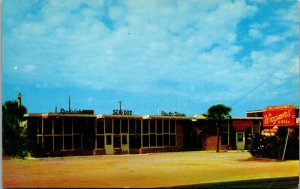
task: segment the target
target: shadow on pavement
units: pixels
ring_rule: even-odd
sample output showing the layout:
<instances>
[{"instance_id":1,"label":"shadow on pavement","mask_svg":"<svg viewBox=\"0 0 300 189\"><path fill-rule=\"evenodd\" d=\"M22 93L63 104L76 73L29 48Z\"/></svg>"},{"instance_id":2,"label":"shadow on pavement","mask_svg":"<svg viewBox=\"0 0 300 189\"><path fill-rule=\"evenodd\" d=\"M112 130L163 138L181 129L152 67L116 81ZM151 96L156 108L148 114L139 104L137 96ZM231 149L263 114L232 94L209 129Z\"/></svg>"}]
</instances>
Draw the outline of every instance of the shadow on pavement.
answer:
<instances>
[{"instance_id":1,"label":"shadow on pavement","mask_svg":"<svg viewBox=\"0 0 300 189\"><path fill-rule=\"evenodd\" d=\"M274 188L283 189L298 188L299 182L299 177L283 177L285 178L280 178L260 179L241 181L234 181L226 182L212 183L202 184L188 185L178 186L164 187L167 188Z\"/></svg>"}]
</instances>

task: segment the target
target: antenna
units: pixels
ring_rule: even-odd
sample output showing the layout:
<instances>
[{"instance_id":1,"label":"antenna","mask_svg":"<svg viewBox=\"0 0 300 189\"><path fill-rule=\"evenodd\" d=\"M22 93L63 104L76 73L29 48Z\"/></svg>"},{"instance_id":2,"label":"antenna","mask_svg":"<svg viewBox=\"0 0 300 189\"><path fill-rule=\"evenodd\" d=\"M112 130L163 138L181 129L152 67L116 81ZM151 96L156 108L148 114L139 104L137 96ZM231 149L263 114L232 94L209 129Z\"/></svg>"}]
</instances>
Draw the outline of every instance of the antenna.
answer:
<instances>
[{"instance_id":1,"label":"antenna","mask_svg":"<svg viewBox=\"0 0 300 189\"><path fill-rule=\"evenodd\" d=\"M119 101L120 107L120 113L122 110L122 101Z\"/></svg>"},{"instance_id":2,"label":"antenna","mask_svg":"<svg viewBox=\"0 0 300 189\"><path fill-rule=\"evenodd\" d=\"M69 97L69 113L71 111L70 100L70 94Z\"/></svg>"}]
</instances>

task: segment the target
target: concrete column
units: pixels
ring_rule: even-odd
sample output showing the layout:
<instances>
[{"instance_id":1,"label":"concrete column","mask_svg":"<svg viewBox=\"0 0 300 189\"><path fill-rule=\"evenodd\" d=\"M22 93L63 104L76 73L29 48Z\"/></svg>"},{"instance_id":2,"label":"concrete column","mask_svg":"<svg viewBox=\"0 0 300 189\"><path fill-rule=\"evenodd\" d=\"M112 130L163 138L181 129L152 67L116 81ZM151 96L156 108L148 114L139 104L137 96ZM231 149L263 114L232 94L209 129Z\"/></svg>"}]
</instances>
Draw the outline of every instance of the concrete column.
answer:
<instances>
[{"instance_id":1,"label":"concrete column","mask_svg":"<svg viewBox=\"0 0 300 189\"><path fill-rule=\"evenodd\" d=\"M97 123L98 121L96 117L95 124L95 149L97 149Z\"/></svg>"},{"instance_id":2,"label":"concrete column","mask_svg":"<svg viewBox=\"0 0 300 189\"><path fill-rule=\"evenodd\" d=\"M64 146L64 119L62 119L62 135L63 141L62 139L63 145L63 151L65 149Z\"/></svg>"},{"instance_id":3,"label":"concrete column","mask_svg":"<svg viewBox=\"0 0 300 189\"><path fill-rule=\"evenodd\" d=\"M44 120L42 117L42 147L44 150Z\"/></svg>"},{"instance_id":4,"label":"concrete column","mask_svg":"<svg viewBox=\"0 0 300 189\"><path fill-rule=\"evenodd\" d=\"M52 136L53 140L52 145L53 150L55 149L54 142L55 142L54 139L55 141L54 132L54 119L52 119Z\"/></svg>"},{"instance_id":5,"label":"concrete column","mask_svg":"<svg viewBox=\"0 0 300 189\"><path fill-rule=\"evenodd\" d=\"M73 123L74 121L73 120L74 118L71 119L72 131L72 150L74 150L74 132Z\"/></svg>"}]
</instances>

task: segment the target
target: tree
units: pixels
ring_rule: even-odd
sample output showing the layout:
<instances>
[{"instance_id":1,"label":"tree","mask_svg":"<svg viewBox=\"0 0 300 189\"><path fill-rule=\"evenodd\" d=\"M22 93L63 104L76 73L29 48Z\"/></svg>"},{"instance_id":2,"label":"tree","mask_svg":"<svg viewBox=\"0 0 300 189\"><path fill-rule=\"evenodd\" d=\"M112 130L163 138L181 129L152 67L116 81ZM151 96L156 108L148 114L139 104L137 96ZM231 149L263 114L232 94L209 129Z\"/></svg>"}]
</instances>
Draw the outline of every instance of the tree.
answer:
<instances>
[{"instance_id":1,"label":"tree","mask_svg":"<svg viewBox=\"0 0 300 189\"><path fill-rule=\"evenodd\" d=\"M6 101L6 102L2 104L3 127L2 128L2 148L3 152L7 155L19 155L23 156L22 153L24 150L24 141L21 135L22 131L20 128L20 123L24 120L23 115L28 112L27 111L26 107L22 106L23 105L18 106L18 103L15 101Z\"/></svg>"},{"instance_id":2,"label":"tree","mask_svg":"<svg viewBox=\"0 0 300 189\"><path fill-rule=\"evenodd\" d=\"M207 118L206 119L214 121L216 125L217 133L217 147L216 152L219 152L219 127L222 121L226 120L231 117L230 116L231 107L221 104L217 104L212 106L208 109L206 114L203 115Z\"/></svg>"}]
</instances>

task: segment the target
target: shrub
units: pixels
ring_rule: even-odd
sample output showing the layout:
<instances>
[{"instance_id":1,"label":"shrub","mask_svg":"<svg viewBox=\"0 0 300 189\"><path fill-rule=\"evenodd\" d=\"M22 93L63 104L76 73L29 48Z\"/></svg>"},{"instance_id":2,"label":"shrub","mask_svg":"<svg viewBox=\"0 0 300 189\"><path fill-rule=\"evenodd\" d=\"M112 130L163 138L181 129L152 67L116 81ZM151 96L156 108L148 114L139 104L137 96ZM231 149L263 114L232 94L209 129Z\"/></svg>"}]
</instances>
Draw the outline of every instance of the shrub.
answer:
<instances>
[{"instance_id":1,"label":"shrub","mask_svg":"<svg viewBox=\"0 0 300 189\"><path fill-rule=\"evenodd\" d=\"M287 133L287 128L285 127L280 127L277 133L273 136L266 136L257 134L253 134L249 136L251 140L252 144L252 147L250 151L251 155L255 157L267 158L276 159L282 159ZM299 159L299 129L298 129L294 132L289 134L289 136L286 149L285 158L283 159Z\"/></svg>"}]
</instances>

